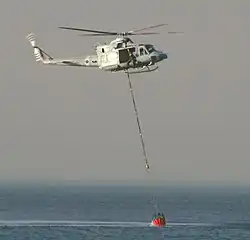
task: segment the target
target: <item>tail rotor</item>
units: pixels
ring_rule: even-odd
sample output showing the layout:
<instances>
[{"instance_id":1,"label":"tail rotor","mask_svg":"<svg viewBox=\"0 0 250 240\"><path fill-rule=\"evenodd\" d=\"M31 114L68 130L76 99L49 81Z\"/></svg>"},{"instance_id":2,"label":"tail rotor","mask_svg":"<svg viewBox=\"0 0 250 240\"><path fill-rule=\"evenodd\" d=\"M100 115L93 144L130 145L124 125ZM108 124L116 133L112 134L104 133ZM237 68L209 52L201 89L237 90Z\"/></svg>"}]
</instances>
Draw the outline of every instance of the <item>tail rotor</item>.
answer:
<instances>
[{"instance_id":1,"label":"tail rotor","mask_svg":"<svg viewBox=\"0 0 250 240\"><path fill-rule=\"evenodd\" d=\"M42 50L41 48L36 45L36 41L35 37L33 33L31 33L26 36L26 37L30 43L33 49L33 53L37 62L41 62L44 63L48 61L48 60L52 60L53 58Z\"/></svg>"},{"instance_id":2,"label":"tail rotor","mask_svg":"<svg viewBox=\"0 0 250 240\"><path fill-rule=\"evenodd\" d=\"M43 60L43 56L42 52L38 46L36 46L36 44L35 37L33 33L31 33L27 35L27 39L28 39L30 43L33 48L33 52L37 62L43 62L44 58Z\"/></svg>"}]
</instances>

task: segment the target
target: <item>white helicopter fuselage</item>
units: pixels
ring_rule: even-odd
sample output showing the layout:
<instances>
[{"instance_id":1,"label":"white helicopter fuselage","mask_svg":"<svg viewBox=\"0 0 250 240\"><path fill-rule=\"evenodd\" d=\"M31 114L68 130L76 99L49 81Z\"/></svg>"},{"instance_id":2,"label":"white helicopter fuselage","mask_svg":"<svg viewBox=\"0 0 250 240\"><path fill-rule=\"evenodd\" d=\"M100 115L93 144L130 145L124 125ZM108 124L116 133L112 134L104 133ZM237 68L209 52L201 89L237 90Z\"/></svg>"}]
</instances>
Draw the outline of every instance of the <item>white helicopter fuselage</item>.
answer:
<instances>
[{"instance_id":1,"label":"white helicopter fuselage","mask_svg":"<svg viewBox=\"0 0 250 240\"><path fill-rule=\"evenodd\" d=\"M149 69L146 71L152 71L157 69L150 69L148 68L167 58L167 56L165 53L158 51L154 49L153 45L149 44L141 44L137 45L132 42L130 38L117 38L108 44L103 45L99 45L95 47L96 54L83 57L73 57L60 59L51 57L40 48L36 45L35 38L33 34L29 34L27 37L32 45L35 57L37 62L41 62L46 65L69 66L87 67L94 68L98 68L105 71L116 72L124 70L133 69L141 69L146 67Z\"/></svg>"},{"instance_id":2,"label":"white helicopter fuselage","mask_svg":"<svg viewBox=\"0 0 250 240\"><path fill-rule=\"evenodd\" d=\"M165 53L158 51L154 49L153 45L149 44L143 44L137 45L132 43L128 45L126 41L122 38L118 38L106 45L100 45L96 47L97 59L97 63L99 68L107 71L118 71L134 67L135 68L149 66L153 65L156 63L165 59L167 59L167 55ZM133 55L136 63L131 61L131 55Z\"/></svg>"},{"instance_id":3,"label":"white helicopter fuselage","mask_svg":"<svg viewBox=\"0 0 250 240\"><path fill-rule=\"evenodd\" d=\"M98 67L103 70L108 71L115 71L121 68L126 67L124 66L129 60L130 56L128 51L133 52L135 52L136 46L134 45L125 46L123 39L119 39L113 40L110 44L104 45L100 45L96 47L96 50Z\"/></svg>"}]
</instances>

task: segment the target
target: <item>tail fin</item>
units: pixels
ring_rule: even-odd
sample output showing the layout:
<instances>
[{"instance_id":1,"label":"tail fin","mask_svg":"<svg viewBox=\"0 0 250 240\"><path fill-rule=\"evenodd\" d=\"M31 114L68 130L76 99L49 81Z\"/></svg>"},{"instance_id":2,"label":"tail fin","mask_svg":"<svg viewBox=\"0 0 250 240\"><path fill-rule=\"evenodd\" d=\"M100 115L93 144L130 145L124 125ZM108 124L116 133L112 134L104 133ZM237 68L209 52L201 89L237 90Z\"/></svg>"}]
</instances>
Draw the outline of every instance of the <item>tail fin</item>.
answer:
<instances>
[{"instance_id":1,"label":"tail fin","mask_svg":"<svg viewBox=\"0 0 250 240\"><path fill-rule=\"evenodd\" d=\"M46 53L39 47L36 44L36 42L35 37L33 33L31 33L27 35L27 39L28 39L30 43L33 48L33 53L35 57L37 62L40 62L45 63L46 60L49 60L54 59Z\"/></svg>"}]
</instances>

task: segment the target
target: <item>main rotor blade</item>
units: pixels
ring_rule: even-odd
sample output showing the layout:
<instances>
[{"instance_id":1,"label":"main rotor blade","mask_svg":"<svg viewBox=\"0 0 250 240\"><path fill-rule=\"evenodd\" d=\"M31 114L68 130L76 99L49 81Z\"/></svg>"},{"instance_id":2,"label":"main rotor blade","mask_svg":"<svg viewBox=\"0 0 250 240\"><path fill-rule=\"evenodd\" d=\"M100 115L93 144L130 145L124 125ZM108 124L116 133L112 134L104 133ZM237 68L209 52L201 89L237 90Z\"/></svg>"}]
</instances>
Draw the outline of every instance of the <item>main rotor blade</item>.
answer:
<instances>
[{"instance_id":1,"label":"main rotor blade","mask_svg":"<svg viewBox=\"0 0 250 240\"><path fill-rule=\"evenodd\" d=\"M126 35L124 36L128 35L153 35L158 34L160 33L152 32L148 32L144 33L130 33L126 34L126 33L123 35L122 33L120 34L117 33L118 37L120 35L122 36ZM80 34L80 36L86 36L84 37L93 36L112 36L115 34L104 33L102 34Z\"/></svg>"},{"instance_id":2,"label":"main rotor blade","mask_svg":"<svg viewBox=\"0 0 250 240\"><path fill-rule=\"evenodd\" d=\"M154 25L147 27L135 30L129 31L129 33L132 32L139 32L145 30L159 27L169 25L167 24L157 24L159 25Z\"/></svg>"},{"instance_id":3,"label":"main rotor blade","mask_svg":"<svg viewBox=\"0 0 250 240\"><path fill-rule=\"evenodd\" d=\"M185 32L179 32L173 31L169 31L168 34L181 34Z\"/></svg>"},{"instance_id":4,"label":"main rotor blade","mask_svg":"<svg viewBox=\"0 0 250 240\"><path fill-rule=\"evenodd\" d=\"M128 33L128 35L152 35L159 34L161 33L153 32L147 32L145 33Z\"/></svg>"},{"instance_id":5,"label":"main rotor blade","mask_svg":"<svg viewBox=\"0 0 250 240\"><path fill-rule=\"evenodd\" d=\"M114 34L105 33L101 34L102 33L98 34L81 34L78 36L86 36L84 37L93 36L113 36Z\"/></svg>"},{"instance_id":6,"label":"main rotor blade","mask_svg":"<svg viewBox=\"0 0 250 240\"><path fill-rule=\"evenodd\" d=\"M71 30L78 31L90 32L95 33L107 34L112 35L116 35L119 33L114 32L102 31L96 30L84 29L80 28L66 27L58 27L61 29Z\"/></svg>"},{"instance_id":7,"label":"main rotor blade","mask_svg":"<svg viewBox=\"0 0 250 240\"><path fill-rule=\"evenodd\" d=\"M110 35L111 36L118 35L122 36L133 35L145 35L160 34L158 33L152 33L148 32L144 33L138 33L143 30L144 30L158 27L163 26L168 24L159 24L157 25L156 25L140 29L135 30L135 31L124 32L118 33L120 32L115 32L105 31L95 30L79 28L71 27L59 27L57 28L68 30L78 31L94 33L96 34L83 34L80 36L106 36Z\"/></svg>"}]
</instances>

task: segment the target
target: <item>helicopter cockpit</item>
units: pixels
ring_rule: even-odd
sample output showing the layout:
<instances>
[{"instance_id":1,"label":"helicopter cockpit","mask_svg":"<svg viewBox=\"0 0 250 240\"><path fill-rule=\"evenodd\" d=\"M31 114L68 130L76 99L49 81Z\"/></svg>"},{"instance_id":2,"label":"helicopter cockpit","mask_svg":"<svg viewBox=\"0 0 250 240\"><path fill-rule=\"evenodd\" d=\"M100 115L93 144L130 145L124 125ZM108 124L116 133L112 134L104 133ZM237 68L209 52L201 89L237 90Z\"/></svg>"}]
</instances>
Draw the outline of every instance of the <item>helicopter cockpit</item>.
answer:
<instances>
[{"instance_id":1,"label":"helicopter cockpit","mask_svg":"<svg viewBox=\"0 0 250 240\"><path fill-rule=\"evenodd\" d=\"M145 46L146 50L147 49L149 54L155 51L156 51L153 45L149 44L148 44L146 45Z\"/></svg>"},{"instance_id":2,"label":"helicopter cockpit","mask_svg":"<svg viewBox=\"0 0 250 240\"><path fill-rule=\"evenodd\" d=\"M153 45L149 44L140 44L139 47L138 55L142 56L143 55L147 55L155 51L156 51Z\"/></svg>"}]
</instances>

